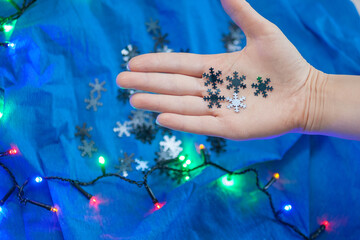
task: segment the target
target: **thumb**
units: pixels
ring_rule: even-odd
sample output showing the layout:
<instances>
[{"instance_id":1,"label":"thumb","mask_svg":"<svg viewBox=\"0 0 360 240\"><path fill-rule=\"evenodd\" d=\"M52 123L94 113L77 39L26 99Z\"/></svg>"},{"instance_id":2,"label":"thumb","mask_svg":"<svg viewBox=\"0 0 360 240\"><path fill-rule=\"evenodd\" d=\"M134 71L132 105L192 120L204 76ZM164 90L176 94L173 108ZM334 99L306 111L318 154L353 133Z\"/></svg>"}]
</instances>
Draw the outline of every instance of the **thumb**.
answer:
<instances>
[{"instance_id":1,"label":"thumb","mask_svg":"<svg viewBox=\"0 0 360 240\"><path fill-rule=\"evenodd\" d=\"M232 19L244 32L248 37L250 37L258 35L263 34L265 30L271 29L272 24L253 9L247 1L243 0L221 0L222 5L224 9L227 13Z\"/></svg>"}]
</instances>

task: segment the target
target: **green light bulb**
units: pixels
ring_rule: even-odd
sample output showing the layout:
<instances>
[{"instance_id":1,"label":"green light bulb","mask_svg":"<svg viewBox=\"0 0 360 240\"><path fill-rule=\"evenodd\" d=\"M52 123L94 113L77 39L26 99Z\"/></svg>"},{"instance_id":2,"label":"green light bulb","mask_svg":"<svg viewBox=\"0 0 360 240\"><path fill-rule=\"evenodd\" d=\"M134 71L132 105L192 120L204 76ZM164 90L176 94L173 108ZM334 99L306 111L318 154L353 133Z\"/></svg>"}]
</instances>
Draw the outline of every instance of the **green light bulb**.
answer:
<instances>
[{"instance_id":1,"label":"green light bulb","mask_svg":"<svg viewBox=\"0 0 360 240\"><path fill-rule=\"evenodd\" d=\"M105 160L103 156L100 156L99 159L99 163L101 164L105 164Z\"/></svg>"},{"instance_id":2,"label":"green light bulb","mask_svg":"<svg viewBox=\"0 0 360 240\"><path fill-rule=\"evenodd\" d=\"M179 158L180 162L181 161L185 160L185 156L181 155Z\"/></svg>"},{"instance_id":3,"label":"green light bulb","mask_svg":"<svg viewBox=\"0 0 360 240\"><path fill-rule=\"evenodd\" d=\"M191 160L187 159L189 160L186 160L186 163L187 165L191 164Z\"/></svg>"},{"instance_id":4,"label":"green light bulb","mask_svg":"<svg viewBox=\"0 0 360 240\"><path fill-rule=\"evenodd\" d=\"M187 181L191 178L188 176L186 176L185 179Z\"/></svg>"},{"instance_id":5,"label":"green light bulb","mask_svg":"<svg viewBox=\"0 0 360 240\"><path fill-rule=\"evenodd\" d=\"M222 184L226 186L233 186L234 184L234 180L227 175L226 174L223 178L222 176Z\"/></svg>"}]
</instances>

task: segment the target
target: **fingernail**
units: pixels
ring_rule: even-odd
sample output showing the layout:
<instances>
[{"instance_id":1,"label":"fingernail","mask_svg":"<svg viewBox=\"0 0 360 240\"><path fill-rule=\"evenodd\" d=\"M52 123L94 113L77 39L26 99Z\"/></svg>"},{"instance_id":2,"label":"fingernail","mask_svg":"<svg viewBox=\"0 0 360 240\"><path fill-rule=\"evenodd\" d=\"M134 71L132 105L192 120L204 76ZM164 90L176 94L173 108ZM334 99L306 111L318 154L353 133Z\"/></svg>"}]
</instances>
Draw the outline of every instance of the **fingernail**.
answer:
<instances>
[{"instance_id":1,"label":"fingernail","mask_svg":"<svg viewBox=\"0 0 360 240\"><path fill-rule=\"evenodd\" d=\"M131 71L129 65L129 63L127 63L126 68L128 71Z\"/></svg>"},{"instance_id":2,"label":"fingernail","mask_svg":"<svg viewBox=\"0 0 360 240\"><path fill-rule=\"evenodd\" d=\"M155 120L157 121L155 121L157 125L161 125L160 126L162 125L158 122L158 119Z\"/></svg>"}]
</instances>

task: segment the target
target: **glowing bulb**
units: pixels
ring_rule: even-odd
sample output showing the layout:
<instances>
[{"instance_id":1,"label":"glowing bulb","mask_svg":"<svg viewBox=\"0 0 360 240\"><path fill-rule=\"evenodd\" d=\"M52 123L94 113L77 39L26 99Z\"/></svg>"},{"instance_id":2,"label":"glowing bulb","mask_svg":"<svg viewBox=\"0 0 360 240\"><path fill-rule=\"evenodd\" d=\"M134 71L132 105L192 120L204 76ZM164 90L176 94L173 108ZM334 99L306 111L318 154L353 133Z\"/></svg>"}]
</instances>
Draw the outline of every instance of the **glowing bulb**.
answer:
<instances>
[{"instance_id":1,"label":"glowing bulb","mask_svg":"<svg viewBox=\"0 0 360 240\"><path fill-rule=\"evenodd\" d=\"M93 196L92 198L91 196L90 203L92 204L96 204L97 200L95 196Z\"/></svg>"},{"instance_id":2,"label":"glowing bulb","mask_svg":"<svg viewBox=\"0 0 360 240\"><path fill-rule=\"evenodd\" d=\"M323 225L325 226L325 229L329 227L329 222L328 221L324 221L320 224Z\"/></svg>"},{"instance_id":3,"label":"glowing bulb","mask_svg":"<svg viewBox=\"0 0 360 240\"><path fill-rule=\"evenodd\" d=\"M3 116L3 113L0 112L0 120Z\"/></svg>"},{"instance_id":4,"label":"glowing bulb","mask_svg":"<svg viewBox=\"0 0 360 240\"><path fill-rule=\"evenodd\" d=\"M0 205L0 213L4 212L3 211L3 209Z\"/></svg>"},{"instance_id":5,"label":"glowing bulb","mask_svg":"<svg viewBox=\"0 0 360 240\"><path fill-rule=\"evenodd\" d=\"M156 209L157 210L161 208L163 206L161 204L157 202L157 203L154 204Z\"/></svg>"},{"instance_id":6,"label":"glowing bulb","mask_svg":"<svg viewBox=\"0 0 360 240\"><path fill-rule=\"evenodd\" d=\"M279 179L280 177L279 173L276 173L272 176L276 179Z\"/></svg>"},{"instance_id":7,"label":"glowing bulb","mask_svg":"<svg viewBox=\"0 0 360 240\"><path fill-rule=\"evenodd\" d=\"M199 148L200 150L205 149L205 146L202 144L200 144Z\"/></svg>"},{"instance_id":8,"label":"glowing bulb","mask_svg":"<svg viewBox=\"0 0 360 240\"><path fill-rule=\"evenodd\" d=\"M49 210L55 213L58 212L58 208L54 207L53 207Z\"/></svg>"},{"instance_id":9,"label":"glowing bulb","mask_svg":"<svg viewBox=\"0 0 360 240\"><path fill-rule=\"evenodd\" d=\"M183 165L184 168L188 166L187 165L185 162Z\"/></svg>"},{"instance_id":10,"label":"glowing bulb","mask_svg":"<svg viewBox=\"0 0 360 240\"><path fill-rule=\"evenodd\" d=\"M10 155L15 155L17 152L17 150L13 148L14 149L10 149L9 152Z\"/></svg>"},{"instance_id":11,"label":"glowing bulb","mask_svg":"<svg viewBox=\"0 0 360 240\"><path fill-rule=\"evenodd\" d=\"M10 32L13 28L13 26L11 25L5 24L3 27L4 31L6 32Z\"/></svg>"},{"instance_id":12,"label":"glowing bulb","mask_svg":"<svg viewBox=\"0 0 360 240\"><path fill-rule=\"evenodd\" d=\"M222 178L222 183L226 186L230 186L234 185L234 180L230 178L226 175L223 177Z\"/></svg>"},{"instance_id":13,"label":"glowing bulb","mask_svg":"<svg viewBox=\"0 0 360 240\"><path fill-rule=\"evenodd\" d=\"M42 177L39 176L35 178L35 180L37 183L41 183L43 181Z\"/></svg>"},{"instance_id":14,"label":"glowing bulb","mask_svg":"<svg viewBox=\"0 0 360 240\"><path fill-rule=\"evenodd\" d=\"M15 49L15 44L13 43L8 43L8 47L13 48L11 49Z\"/></svg>"},{"instance_id":15,"label":"glowing bulb","mask_svg":"<svg viewBox=\"0 0 360 240\"><path fill-rule=\"evenodd\" d=\"M179 158L180 162L181 161L185 160L185 156L181 155Z\"/></svg>"},{"instance_id":16,"label":"glowing bulb","mask_svg":"<svg viewBox=\"0 0 360 240\"><path fill-rule=\"evenodd\" d=\"M289 205L285 205L284 208L285 211L290 211L292 209L292 205L288 204Z\"/></svg>"},{"instance_id":17,"label":"glowing bulb","mask_svg":"<svg viewBox=\"0 0 360 240\"><path fill-rule=\"evenodd\" d=\"M188 176L186 176L185 179L187 181L191 178Z\"/></svg>"},{"instance_id":18,"label":"glowing bulb","mask_svg":"<svg viewBox=\"0 0 360 240\"><path fill-rule=\"evenodd\" d=\"M99 159L99 163L101 164L105 164L105 158L102 156L100 156Z\"/></svg>"},{"instance_id":19,"label":"glowing bulb","mask_svg":"<svg viewBox=\"0 0 360 240\"><path fill-rule=\"evenodd\" d=\"M186 163L187 165L191 164L191 160L187 159L189 160L186 160Z\"/></svg>"}]
</instances>

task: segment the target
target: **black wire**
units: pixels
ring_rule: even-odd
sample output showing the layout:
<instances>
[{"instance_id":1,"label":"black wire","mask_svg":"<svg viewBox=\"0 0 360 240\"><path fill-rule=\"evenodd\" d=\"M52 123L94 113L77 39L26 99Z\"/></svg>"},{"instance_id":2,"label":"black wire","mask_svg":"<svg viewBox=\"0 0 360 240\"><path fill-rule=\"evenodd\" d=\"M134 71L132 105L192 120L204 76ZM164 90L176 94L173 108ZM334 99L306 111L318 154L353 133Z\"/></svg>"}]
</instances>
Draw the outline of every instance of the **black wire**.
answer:
<instances>
[{"instance_id":1,"label":"black wire","mask_svg":"<svg viewBox=\"0 0 360 240\"><path fill-rule=\"evenodd\" d=\"M219 165L208 160L206 155L203 163L191 169L181 169L169 167L167 165L179 160L176 158L164 161L161 163L156 165L149 170L144 172L143 181L137 181L126 178L116 173L110 173L104 174L88 182L81 182L81 181L72 179L55 176L44 177L44 179L49 180L56 180L71 183L75 183L81 186L87 186L95 184L98 181L104 178L111 177L116 177L131 184L137 185L139 188L144 187L152 192L147 182L148 178L151 174L157 170L164 170L182 172L192 172L200 168L208 166L212 166L229 174L230 175L242 175L251 172L255 174L256 180L256 185L257 189L265 194L268 198L270 207L276 221L283 225L288 227L296 233L305 239L308 240L310 239L295 226L287 222L282 220L277 213L273 201L272 197L268 190L263 188L260 184L259 174L257 170L253 168L250 168L239 172L233 171L228 170ZM19 189L18 196L20 203L25 204L30 200L24 197L24 187L29 183L27 179L22 186L19 186L14 175L4 164L0 162L0 166L8 173L12 180L15 186ZM153 202L155 197L151 196Z\"/></svg>"}]
</instances>

